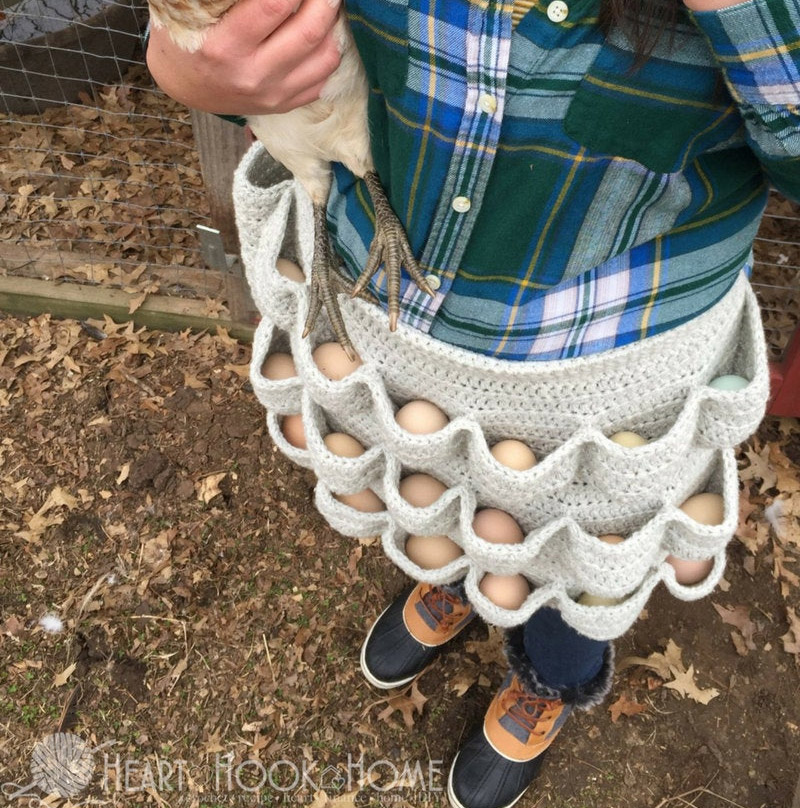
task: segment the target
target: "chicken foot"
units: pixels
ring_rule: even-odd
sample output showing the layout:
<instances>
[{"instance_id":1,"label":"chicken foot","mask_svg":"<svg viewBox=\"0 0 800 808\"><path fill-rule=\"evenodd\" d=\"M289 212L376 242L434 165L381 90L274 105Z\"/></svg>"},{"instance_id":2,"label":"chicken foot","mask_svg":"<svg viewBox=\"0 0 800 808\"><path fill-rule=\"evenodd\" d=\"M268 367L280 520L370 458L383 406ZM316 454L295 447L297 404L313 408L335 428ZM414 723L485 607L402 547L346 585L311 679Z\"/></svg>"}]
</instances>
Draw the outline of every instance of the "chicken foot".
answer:
<instances>
[{"instance_id":1,"label":"chicken foot","mask_svg":"<svg viewBox=\"0 0 800 808\"><path fill-rule=\"evenodd\" d=\"M336 296L339 291L353 293L353 285L348 285L335 268L338 262L331 246L327 226L326 204L313 204L314 226L314 242L308 312L304 326L303 337L307 337L312 330L323 305L326 309L334 335L351 361L357 357L348 335Z\"/></svg>"},{"instance_id":2,"label":"chicken foot","mask_svg":"<svg viewBox=\"0 0 800 808\"><path fill-rule=\"evenodd\" d=\"M364 289L383 262L387 277L387 286L389 325L391 331L396 330L399 313L399 304L401 277L401 265L405 266L409 274L420 289L432 297L434 293L427 283L411 250L405 230L391 207L376 171L370 170L364 174L364 179L373 203L375 214L375 233L370 247L366 265L356 282L351 295L356 296Z\"/></svg>"},{"instance_id":3,"label":"chicken foot","mask_svg":"<svg viewBox=\"0 0 800 808\"><path fill-rule=\"evenodd\" d=\"M410 248L405 230L391 207L376 172L371 170L363 176L373 202L376 224L365 267L354 285L348 285L335 269L338 262L331 247L327 227L326 208L325 204L313 204L314 220L314 244L308 312L304 327L303 338L310 333L323 306L327 312L335 337L351 360L357 356L347 332L336 295L340 290L349 292L352 297L360 296L375 300L366 290L367 285L382 263L386 266L389 319L390 330L396 330L399 313L399 298L401 278L401 266L404 265L421 290L432 296L433 292L427 283Z\"/></svg>"}]
</instances>

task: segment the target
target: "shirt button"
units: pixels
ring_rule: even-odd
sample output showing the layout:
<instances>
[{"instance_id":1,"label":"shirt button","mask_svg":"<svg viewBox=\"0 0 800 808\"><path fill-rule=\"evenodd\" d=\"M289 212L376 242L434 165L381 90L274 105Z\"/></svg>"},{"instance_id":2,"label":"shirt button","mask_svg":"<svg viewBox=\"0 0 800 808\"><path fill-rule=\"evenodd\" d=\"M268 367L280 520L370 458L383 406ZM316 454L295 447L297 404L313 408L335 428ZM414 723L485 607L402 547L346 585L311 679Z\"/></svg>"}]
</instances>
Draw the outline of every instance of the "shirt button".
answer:
<instances>
[{"instance_id":1,"label":"shirt button","mask_svg":"<svg viewBox=\"0 0 800 808\"><path fill-rule=\"evenodd\" d=\"M497 101L495 97L486 93L479 95L478 104L482 111L489 114L493 114L497 108Z\"/></svg>"},{"instance_id":2,"label":"shirt button","mask_svg":"<svg viewBox=\"0 0 800 808\"><path fill-rule=\"evenodd\" d=\"M456 196L452 201L452 207L456 212L460 213L464 213L468 212L471 206L471 202L470 199L464 196Z\"/></svg>"},{"instance_id":3,"label":"shirt button","mask_svg":"<svg viewBox=\"0 0 800 808\"><path fill-rule=\"evenodd\" d=\"M569 9L566 3L561 0L552 0L547 7L547 17L553 22L561 22L567 18Z\"/></svg>"},{"instance_id":4,"label":"shirt button","mask_svg":"<svg viewBox=\"0 0 800 808\"><path fill-rule=\"evenodd\" d=\"M431 274L425 275L425 280L432 291L437 292L441 285L441 281L438 276Z\"/></svg>"}]
</instances>

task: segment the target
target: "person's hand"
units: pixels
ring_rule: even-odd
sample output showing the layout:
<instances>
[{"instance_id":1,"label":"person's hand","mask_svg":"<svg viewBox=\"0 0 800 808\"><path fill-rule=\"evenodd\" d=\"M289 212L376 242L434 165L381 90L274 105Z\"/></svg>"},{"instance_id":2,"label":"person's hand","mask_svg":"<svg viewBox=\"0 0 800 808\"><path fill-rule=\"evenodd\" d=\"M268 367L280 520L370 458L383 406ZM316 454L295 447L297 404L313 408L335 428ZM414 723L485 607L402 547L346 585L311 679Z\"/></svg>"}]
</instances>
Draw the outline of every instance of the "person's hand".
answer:
<instances>
[{"instance_id":1,"label":"person's hand","mask_svg":"<svg viewBox=\"0 0 800 808\"><path fill-rule=\"evenodd\" d=\"M340 54L331 32L340 8L329 0L303 0L297 9L297 0L240 0L210 29L200 50L190 53L175 46L165 28L152 27L147 52L147 65L154 79L164 92L189 107L219 114L252 115L284 112L315 100L328 77L339 64Z\"/></svg>"}]
</instances>

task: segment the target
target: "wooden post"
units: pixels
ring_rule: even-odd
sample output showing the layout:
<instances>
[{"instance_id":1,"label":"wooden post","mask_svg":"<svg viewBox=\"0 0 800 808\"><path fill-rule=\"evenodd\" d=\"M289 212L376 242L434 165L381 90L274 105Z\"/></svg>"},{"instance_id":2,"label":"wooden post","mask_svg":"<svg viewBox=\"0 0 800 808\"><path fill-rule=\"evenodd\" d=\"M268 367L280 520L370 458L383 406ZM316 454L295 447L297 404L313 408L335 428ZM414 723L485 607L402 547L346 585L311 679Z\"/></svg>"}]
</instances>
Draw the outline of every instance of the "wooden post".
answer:
<instances>
[{"instance_id":1,"label":"wooden post","mask_svg":"<svg viewBox=\"0 0 800 808\"><path fill-rule=\"evenodd\" d=\"M233 174L248 146L244 128L210 114L193 110L191 113L194 137L198 152L204 184L210 207L213 226L220 231L226 251L232 254L238 254L239 246L234 217L232 197L232 182Z\"/></svg>"},{"instance_id":2,"label":"wooden post","mask_svg":"<svg viewBox=\"0 0 800 808\"><path fill-rule=\"evenodd\" d=\"M235 221L232 196L232 185L233 173L249 145L249 141L244 128L213 115L193 110L191 114L195 142L197 147L205 189L209 203L213 225L220 233L226 253L239 255L239 244ZM239 262L235 262L228 270L226 277L226 295L229 309L234 320L243 323L252 324L257 317L257 311L249 293Z\"/></svg>"}]
</instances>

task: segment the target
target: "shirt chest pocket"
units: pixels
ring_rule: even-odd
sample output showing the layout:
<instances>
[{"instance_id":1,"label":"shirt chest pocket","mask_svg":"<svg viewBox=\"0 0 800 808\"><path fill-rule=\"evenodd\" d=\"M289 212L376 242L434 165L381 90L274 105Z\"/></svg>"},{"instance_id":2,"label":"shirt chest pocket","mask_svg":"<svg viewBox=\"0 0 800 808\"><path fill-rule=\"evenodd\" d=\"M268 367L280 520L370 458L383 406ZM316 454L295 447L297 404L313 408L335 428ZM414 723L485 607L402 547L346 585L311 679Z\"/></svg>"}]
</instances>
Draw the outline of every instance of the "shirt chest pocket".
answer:
<instances>
[{"instance_id":1,"label":"shirt chest pocket","mask_svg":"<svg viewBox=\"0 0 800 808\"><path fill-rule=\"evenodd\" d=\"M405 89L408 66L408 0L354 0L347 3L348 14L354 38L364 65L371 89L377 89L389 96L400 94Z\"/></svg>"},{"instance_id":2,"label":"shirt chest pocket","mask_svg":"<svg viewBox=\"0 0 800 808\"><path fill-rule=\"evenodd\" d=\"M733 136L741 124L729 94L699 33L678 33L667 56L657 51L641 68L633 70L634 57L624 42L612 36L600 46L596 59L579 84L565 116L564 128L567 135L591 151L633 160L658 173L680 172L699 154Z\"/></svg>"}]
</instances>

